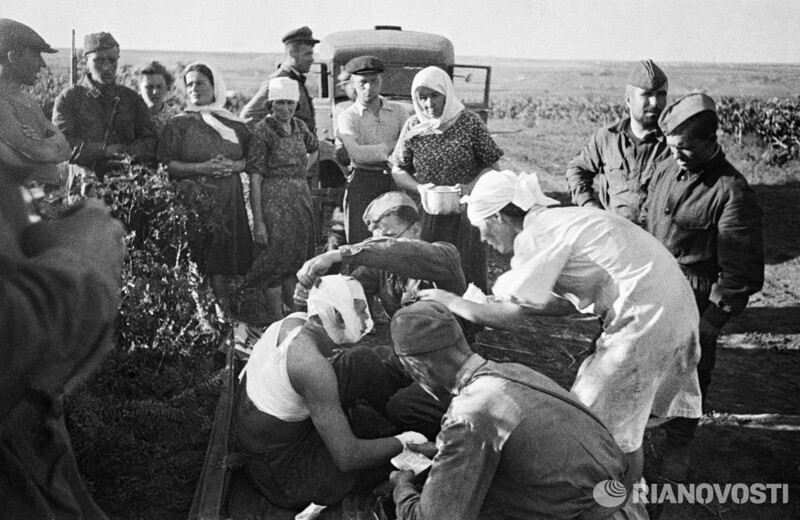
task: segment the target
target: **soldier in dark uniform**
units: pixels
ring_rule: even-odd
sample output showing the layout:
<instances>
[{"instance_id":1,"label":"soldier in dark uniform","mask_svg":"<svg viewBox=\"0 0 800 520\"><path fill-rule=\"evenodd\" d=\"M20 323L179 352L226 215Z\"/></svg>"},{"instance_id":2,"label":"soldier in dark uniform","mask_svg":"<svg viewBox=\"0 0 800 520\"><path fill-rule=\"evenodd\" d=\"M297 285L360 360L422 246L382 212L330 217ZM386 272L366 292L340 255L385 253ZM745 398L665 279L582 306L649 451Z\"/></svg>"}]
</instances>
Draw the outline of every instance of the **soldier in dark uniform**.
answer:
<instances>
[{"instance_id":1,"label":"soldier in dark uniform","mask_svg":"<svg viewBox=\"0 0 800 520\"><path fill-rule=\"evenodd\" d=\"M146 105L135 91L116 83L116 73L119 56L119 45L110 33L101 32L86 35L84 39L84 52L87 62L87 73L79 84L64 90L56 99L53 114L53 123L66 135L71 147L70 162L93 172L102 179L106 173L115 167L128 162L155 163L157 135Z\"/></svg>"},{"instance_id":2,"label":"soldier in dark uniform","mask_svg":"<svg viewBox=\"0 0 800 520\"><path fill-rule=\"evenodd\" d=\"M670 154L658 125L658 117L666 105L668 82L666 75L652 60L645 60L636 64L628 77L625 98L629 113L628 117L613 125L599 129L579 154L569 163L566 174L573 202L580 206L594 207L611 211L641 225L640 211L647 192L647 185L656 166ZM593 187L597 179L597 188Z\"/></svg>"},{"instance_id":3,"label":"soldier in dark uniform","mask_svg":"<svg viewBox=\"0 0 800 520\"><path fill-rule=\"evenodd\" d=\"M727 160L717 140L718 119L713 99L704 94L691 94L680 99L664 110L659 122L673 157L663 162L652 178L644 217L647 229L673 253L693 289L701 318L699 323L701 350L698 373L701 392L705 400L715 362L717 340L722 326L744 310L750 296L762 288L764 276L762 233L762 213L754 191L743 176ZM689 444L694 435L698 419L677 418L666 425L667 445L662 465L662 476L675 481L685 480L689 464Z\"/></svg>"}]
</instances>

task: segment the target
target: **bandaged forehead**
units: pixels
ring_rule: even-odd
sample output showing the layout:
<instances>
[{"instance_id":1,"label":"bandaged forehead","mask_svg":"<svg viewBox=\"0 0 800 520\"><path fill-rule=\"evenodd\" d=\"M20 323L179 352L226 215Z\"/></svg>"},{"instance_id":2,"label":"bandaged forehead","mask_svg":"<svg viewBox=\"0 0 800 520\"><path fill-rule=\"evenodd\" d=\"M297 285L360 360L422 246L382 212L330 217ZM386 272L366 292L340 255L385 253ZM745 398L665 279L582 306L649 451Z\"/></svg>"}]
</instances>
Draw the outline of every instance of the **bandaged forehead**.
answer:
<instances>
[{"instance_id":1,"label":"bandaged forehead","mask_svg":"<svg viewBox=\"0 0 800 520\"><path fill-rule=\"evenodd\" d=\"M372 330L373 322L369 314L367 302L362 286L353 278L340 275L332 275L319 278L311 290L307 302L309 316L319 316L328 335L338 344L354 343L361 339L366 333ZM356 310L355 299L363 302L362 309ZM363 315L368 316L365 329L362 320ZM337 318L337 311L343 321L344 329Z\"/></svg>"}]
</instances>

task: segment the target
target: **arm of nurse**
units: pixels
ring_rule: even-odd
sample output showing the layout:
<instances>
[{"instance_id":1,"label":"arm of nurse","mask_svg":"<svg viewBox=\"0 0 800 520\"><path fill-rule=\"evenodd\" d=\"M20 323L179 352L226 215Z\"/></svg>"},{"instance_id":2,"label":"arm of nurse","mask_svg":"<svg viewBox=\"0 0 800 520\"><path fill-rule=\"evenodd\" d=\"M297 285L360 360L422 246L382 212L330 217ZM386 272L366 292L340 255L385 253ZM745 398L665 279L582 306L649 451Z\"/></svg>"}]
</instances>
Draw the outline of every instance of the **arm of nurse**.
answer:
<instances>
[{"instance_id":1,"label":"arm of nurse","mask_svg":"<svg viewBox=\"0 0 800 520\"><path fill-rule=\"evenodd\" d=\"M438 289L420 290L417 297L421 300L427 300L436 301L446 306L452 313L469 321L493 328L509 330L516 330L520 328L521 321L525 316L536 315L544 315L553 316L570 314L576 312L575 307L569 302L554 295L543 307L537 308L524 306L508 301L493 301L486 303L478 303L467 300L455 294Z\"/></svg>"},{"instance_id":2,"label":"arm of nurse","mask_svg":"<svg viewBox=\"0 0 800 520\"><path fill-rule=\"evenodd\" d=\"M287 370L292 387L303 397L310 412L312 421L323 440L338 468L347 471L378 466L386 463L394 456L403 451L402 442L393 437L370 440L358 439L353 433L345 416L340 402L336 375L329 361L321 355L318 349L308 337L301 333L294 341L287 358Z\"/></svg>"}]
</instances>

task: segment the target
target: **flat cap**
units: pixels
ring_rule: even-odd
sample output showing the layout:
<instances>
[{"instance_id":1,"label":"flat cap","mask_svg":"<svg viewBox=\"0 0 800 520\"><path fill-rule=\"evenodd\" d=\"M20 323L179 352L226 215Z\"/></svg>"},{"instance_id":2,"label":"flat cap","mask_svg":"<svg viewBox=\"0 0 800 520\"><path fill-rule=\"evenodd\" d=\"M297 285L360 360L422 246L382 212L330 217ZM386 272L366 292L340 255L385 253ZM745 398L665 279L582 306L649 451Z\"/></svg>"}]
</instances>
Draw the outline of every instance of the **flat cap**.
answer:
<instances>
[{"instance_id":1,"label":"flat cap","mask_svg":"<svg viewBox=\"0 0 800 520\"><path fill-rule=\"evenodd\" d=\"M345 71L351 74L357 74L361 75L371 73L382 73L385 69L383 62L376 57L367 55L354 58L347 62L344 68Z\"/></svg>"},{"instance_id":2,"label":"flat cap","mask_svg":"<svg viewBox=\"0 0 800 520\"><path fill-rule=\"evenodd\" d=\"M433 352L445 349L460 343L467 344L460 326L453 314L442 304L430 301L418 301L397 311L392 318L390 329L395 353L399 356L411 356Z\"/></svg>"},{"instance_id":3,"label":"flat cap","mask_svg":"<svg viewBox=\"0 0 800 520\"><path fill-rule=\"evenodd\" d=\"M119 44L109 32L99 32L97 33L91 33L84 36L84 54L106 50L115 48L119 48Z\"/></svg>"},{"instance_id":4,"label":"flat cap","mask_svg":"<svg viewBox=\"0 0 800 520\"><path fill-rule=\"evenodd\" d=\"M304 26L288 32L283 36L282 41L285 44L296 42L304 43L312 45L318 44L320 40L314 39L310 27Z\"/></svg>"},{"instance_id":5,"label":"flat cap","mask_svg":"<svg viewBox=\"0 0 800 520\"><path fill-rule=\"evenodd\" d=\"M659 88L667 82L667 77L661 68L650 59L638 62L631 71L627 80L627 84L649 91Z\"/></svg>"},{"instance_id":6,"label":"flat cap","mask_svg":"<svg viewBox=\"0 0 800 520\"><path fill-rule=\"evenodd\" d=\"M365 224L369 226L370 222L377 223L389 211L405 206L418 211L417 204L410 196L403 192L397 191L390 191L379 196L372 200L364 212L362 218Z\"/></svg>"},{"instance_id":7,"label":"flat cap","mask_svg":"<svg viewBox=\"0 0 800 520\"><path fill-rule=\"evenodd\" d=\"M58 52L47 44L41 36L31 28L26 25L11 19L3 18L0 21L0 50L6 51L18 48L29 48L37 52L52 53Z\"/></svg>"},{"instance_id":8,"label":"flat cap","mask_svg":"<svg viewBox=\"0 0 800 520\"><path fill-rule=\"evenodd\" d=\"M682 124L692 117L702 112L711 111L716 115L716 108L714 100L709 96L703 93L695 93L684 96L667 107L662 113L659 119L658 124L665 136L672 133Z\"/></svg>"}]
</instances>

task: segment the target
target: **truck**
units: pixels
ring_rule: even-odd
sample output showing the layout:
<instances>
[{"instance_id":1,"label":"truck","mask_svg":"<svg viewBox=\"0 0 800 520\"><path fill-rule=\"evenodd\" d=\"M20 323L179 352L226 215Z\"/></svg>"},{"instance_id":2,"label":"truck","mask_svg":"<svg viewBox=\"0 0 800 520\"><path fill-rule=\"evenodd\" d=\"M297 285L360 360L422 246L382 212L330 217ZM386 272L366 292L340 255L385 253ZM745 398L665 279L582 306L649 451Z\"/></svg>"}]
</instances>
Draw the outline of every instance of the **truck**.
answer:
<instances>
[{"instance_id":1,"label":"truck","mask_svg":"<svg viewBox=\"0 0 800 520\"><path fill-rule=\"evenodd\" d=\"M380 59L386 67L383 77L382 95L386 98L404 104L409 114L414 114L411 99L411 87L413 79L417 72L428 66L435 66L445 70L453 80L458 95L467 108L476 112L486 121L488 116L491 67L483 65L456 65L453 43L447 38L437 34L404 30L400 26L382 25L373 29L351 30L332 33L323 39L317 47L318 57L312 77L316 78L314 103L317 132L320 144L320 177L325 188L326 179L337 179L342 185L348 165L336 156L336 117L352 102L343 86L337 79L348 61L358 56L371 55Z\"/></svg>"}]
</instances>

